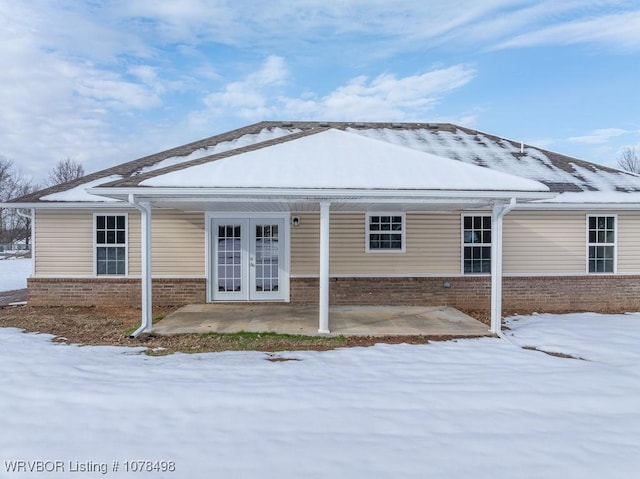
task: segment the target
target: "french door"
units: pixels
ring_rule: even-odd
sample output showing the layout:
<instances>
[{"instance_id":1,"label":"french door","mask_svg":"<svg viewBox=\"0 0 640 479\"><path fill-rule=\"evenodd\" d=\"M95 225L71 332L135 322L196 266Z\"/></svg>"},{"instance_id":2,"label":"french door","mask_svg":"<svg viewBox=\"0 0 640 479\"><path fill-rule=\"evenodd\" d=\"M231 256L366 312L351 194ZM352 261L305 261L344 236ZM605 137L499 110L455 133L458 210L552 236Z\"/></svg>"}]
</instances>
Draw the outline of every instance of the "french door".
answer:
<instances>
[{"instance_id":1,"label":"french door","mask_svg":"<svg viewBox=\"0 0 640 479\"><path fill-rule=\"evenodd\" d=\"M285 231L283 218L211 218L211 233L211 295L212 300L243 301L286 300L286 276L284 251Z\"/></svg>"}]
</instances>

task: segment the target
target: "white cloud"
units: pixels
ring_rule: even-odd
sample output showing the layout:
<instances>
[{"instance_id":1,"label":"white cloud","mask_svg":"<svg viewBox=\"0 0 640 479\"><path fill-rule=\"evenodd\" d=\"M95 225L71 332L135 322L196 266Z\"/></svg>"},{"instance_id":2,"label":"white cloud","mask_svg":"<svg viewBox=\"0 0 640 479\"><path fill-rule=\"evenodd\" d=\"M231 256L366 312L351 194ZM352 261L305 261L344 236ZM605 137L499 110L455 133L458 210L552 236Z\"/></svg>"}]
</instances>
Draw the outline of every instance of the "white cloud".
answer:
<instances>
[{"instance_id":1,"label":"white cloud","mask_svg":"<svg viewBox=\"0 0 640 479\"><path fill-rule=\"evenodd\" d=\"M513 37L499 44L497 48L527 47L537 45L560 45L586 43L595 43L609 45L625 50L640 50L640 11L632 11L623 13L599 16L592 18L574 20L536 29Z\"/></svg>"},{"instance_id":2,"label":"white cloud","mask_svg":"<svg viewBox=\"0 0 640 479\"><path fill-rule=\"evenodd\" d=\"M277 47L278 51L304 51L310 45L324 44L326 50L340 55L357 53L362 57L377 58L408 50L414 51L436 45L473 45L479 48L509 48L540 44L558 44L596 42L623 49L640 48L637 3L619 0L538 0L462 0L455 2L426 2L422 0L405 0L394 2L383 0L351 0L347 2L329 2L325 0L272 1L266 9L263 0L248 0L233 3L207 0L186 0L179 2L149 0L123 1L112 11L127 22L134 18L149 22L149 32L169 41L205 41L237 46L254 47L263 51ZM369 37L366 45L352 42L363 35Z\"/></svg>"},{"instance_id":3,"label":"white cloud","mask_svg":"<svg viewBox=\"0 0 640 479\"><path fill-rule=\"evenodd\" d=\"M566 140L570 142L577 143L594 144L592 145L604 144L619 136L629 133L627 130L618 128L608 128L604 129L598 129L586 135L570 137Z\"/></svg>"},{"instance_id":4,"label":"white cloud","mask_svg":"<svg viewBox=\"0 0 640 479\"><path fill-rule=\"evenodd\" d=\"M220 115L236 116L248 120L262 119L271 115L275 110L269 103L271 96L278 88L286 83L289 73L283 58L274 55L267 58L263 65L256 71L249 74L242 80L229 83L220 91L210 94L203 101L211 111Z\"/></svg>"},{"instance_id":5,"label":"white cloud","mask_svg":"<svg viewBox=\"0 0 640 479\"><path fill-rule=\"evenodd\" d=\"M210 110L195 115L194 119L233 117L253 120L278 117L289 119L357 120L424 120L426 112L430 112L445 94L470 82L475 76L475 71L463 64L400 78L392 74L383 74L373 78L362 76L356 77L322 97L307 93L296 96L290 96L283 93L274 94L274 88L286 82L288 78L288 70L281 57L270 57L258 71L247 75L245 79L228 84L221 90L206 96L205 103Z\"/></svg>"}]
</instances>

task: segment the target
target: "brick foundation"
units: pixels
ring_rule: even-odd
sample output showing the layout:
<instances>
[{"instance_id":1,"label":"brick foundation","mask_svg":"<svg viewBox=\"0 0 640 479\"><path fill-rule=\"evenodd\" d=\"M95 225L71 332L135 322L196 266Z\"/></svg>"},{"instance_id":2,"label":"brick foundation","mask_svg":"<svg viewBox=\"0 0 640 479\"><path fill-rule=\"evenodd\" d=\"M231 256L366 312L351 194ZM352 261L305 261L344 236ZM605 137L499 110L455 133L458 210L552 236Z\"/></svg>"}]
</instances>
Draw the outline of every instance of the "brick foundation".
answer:
<instances>
[{"instance_id":1,"label":"brick foundation","mask_svg":"<svg viewBox=\"0 0 640 479\"><path fill-rule=\"evenodd\" d=\"M640 276L586 276L552 277L506 277L503 284L503 309L505 313L556 312L589 311L606 312L640 311ZM330 301L332 305L448 305L467 311L489 312L490 306L490 277L442 277L392 278L330 278ZM140 306L140 280L120 278L81 279L61 278L29 278L28 283L28 303L37 306L102 306L107 305ZM171 278L153 279L154 305L167 306L206 302L206 279ZM291 302L295 304L318 304L318 278L292 278L290 285ZM443 283L448 283L451 287L445 288Z\"/></svg>"},{"instance_id":2,"label":"brick foundation","mask_svg":"<svg viewBox=\"0 0 640 479\"><path fill-rule=\"evenodd\" d=\"M36 306L140 306L141 300L141 279L117 278L89 278L85 279L59 278L28 278L28 304ZM185 278L161 278L153 280L153 299L154 305L163 306L183 305L193 303L204 303L206 299L205 289L207 284L204 278L197 279Z\"/></svg>"},{"instance_id":3,"label":"brick foundation","mask_svg":"<svg viewBox=\"0 0 640 479\"><path fill-rule=\"evenodd\" d=\"M505 277L503 283L503 312L510 313L552 312L556 313L580 311L609 312L640 311L640 276L595 276L530 277ZM334 305L376 304L381 305L447 305L467 311L490 312L490 277L429 277L401 278L392 277L388 278L330 278L330 302ZM318 278L294 278L291 282L291 301L300 304L315 304L318 300ZM449 288L444 288L444 283L449 283Z\"/></svg>"}]
</instances>

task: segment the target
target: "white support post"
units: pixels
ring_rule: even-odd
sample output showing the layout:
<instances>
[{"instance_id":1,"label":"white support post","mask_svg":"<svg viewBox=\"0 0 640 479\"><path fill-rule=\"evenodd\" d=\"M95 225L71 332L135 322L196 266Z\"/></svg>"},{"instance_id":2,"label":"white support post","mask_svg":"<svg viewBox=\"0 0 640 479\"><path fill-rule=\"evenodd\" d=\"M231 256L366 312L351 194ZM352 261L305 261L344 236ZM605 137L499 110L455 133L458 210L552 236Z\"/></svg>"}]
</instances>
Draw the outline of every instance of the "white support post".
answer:
<instances>
[{"instance_id":1,"label":"white support post","mask_svg":"<svg viewBox=\"0 0 640 479\"><path fill-rule=\"evenodd\" d=\"M141 215L141 304L142 312L141 324L139 328L131 334L131 337L136 337L143 332L148 332L152 330L153 323L152 310L152 225L151 203L147 202L137 203L131 194L129 198L129 203L139 210Z\"/></svg>"},{"instance_id":2,"label":"white support post","mask_svg":"<svg viewBox=\"0 0 640 479\"><path fill-rule=\"evenodd\" d=\"M153 325L152 312L152 226L151 228L152 218L151 207L150 203L141 203L143 214L141 218L142 240L142 260L141 264L142 272L142 310L143 322L145 325L145 331L150 331Z\"/></svg>"},{"instance_id":3,"label":"white support post","mask_svg":"<svg viewBox=\"0 0 640 479\"><path fill-rule=\"evenodd\" d=\"M329 325L329 250L330 246L329 235L330 202L320 202L320 236L319 281L319 326L318 333L330 334Z\"/></svg>"},{"instance_id":4,"label":"white support post","mask_svg":"<svg viewBox=\"0 0 640 479\"><path fill-rule=\"evenodd\" d=\"M491 252L491 324L490 331L495 334L501 336L502 304L503 261L503 217L516 206L516 201L513 197L508 205L500 203L494 204L491 219L491 233L492 237Z\"/></svg>"},{"instance_id":5,"label":"white support post","mask_svg":"<svg viewBox=\"0 0 640 479\"><path fill-rule=\"evenodd\" d=\"M502 286L502 218L501 212L503 205L494 205L491 218L491 233L492 237L491 252L491 322L490 331L495 334L499 334L501 327L501 308Z\"/></svg>"}]
</instances>

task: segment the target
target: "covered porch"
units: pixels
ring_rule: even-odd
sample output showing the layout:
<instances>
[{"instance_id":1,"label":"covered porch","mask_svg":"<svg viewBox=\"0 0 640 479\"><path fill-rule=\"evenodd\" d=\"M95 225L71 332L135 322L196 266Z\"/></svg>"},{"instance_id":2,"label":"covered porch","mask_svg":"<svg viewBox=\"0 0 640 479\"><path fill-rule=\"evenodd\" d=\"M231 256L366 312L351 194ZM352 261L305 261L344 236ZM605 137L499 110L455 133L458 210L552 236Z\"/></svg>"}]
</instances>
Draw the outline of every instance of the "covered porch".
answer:
<instances>
[{"instance_id":1,"label":"covered porch","mask_svg":"<svg viewBox=\"0 0 640 479\"><path fill-rule=\"evenodd\" d=\"M317 254L308 254L307 259L317 264L317 306L306 310L304 317L313 317L312 334L344 334L345 328L357 328L340 322L350 315L330 302L331 255L336 243L331 244L330 219L335 215L353 213L373 215L360 233L347 239L357 243L373 266L376 258L405 255L406 227L403 215L413 212L432 212L436 214L469 211L483 212L490 217L491 247L491 333L500 334L502 290L502 219L516 204L555 196L542 183L336 130L321 130L291 135L285 139L238 149L231 154L219 154L90 189L90 193L126 201L141 212L142 322L135 335L155 329L151 322L152 300L152 210L161 208L204 213L206 221L207 302L223 302L210 307L225 308L224 302L243 301L238 307L247 318L246 311L254 301L280 301L282 308L289 308L289 256L290 230L300 225L295 214L311 213L318 216L317 232L301 240L318 244ZM357 315L359 324L369 335L374 321L384 309L374 305L366 314ZM256 278L265 278L266 258L278 267L269 269L271 275L257 286ZM263 312L268 317L274 306L268 305ZM410 246L418 250L420 241ZM383 321L395 321L392 316Z\"/></svg>"},{"instance_id":2,"label":"covered porch","mask_svg":"<svg viewBox=\"0 0 640 479\"><path fill-rule=\"evenodd\" d=\"M191 333L208 333L265 332L302 335L321 335L318 331L318 306L281 304L244 304L240 303L218 304L209 304L185 305L154 325L153 330L155 334L165 335ZM331 326L331 336L376 336L476 337L490 335L487 325L449 306L359 306L329 306L329 315Z\"/></svg>"}]
</instances>

